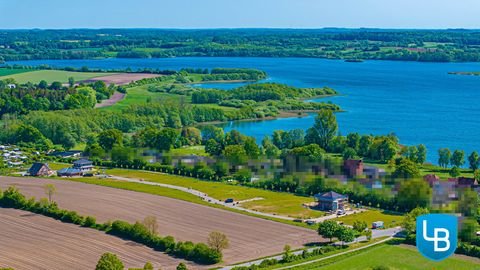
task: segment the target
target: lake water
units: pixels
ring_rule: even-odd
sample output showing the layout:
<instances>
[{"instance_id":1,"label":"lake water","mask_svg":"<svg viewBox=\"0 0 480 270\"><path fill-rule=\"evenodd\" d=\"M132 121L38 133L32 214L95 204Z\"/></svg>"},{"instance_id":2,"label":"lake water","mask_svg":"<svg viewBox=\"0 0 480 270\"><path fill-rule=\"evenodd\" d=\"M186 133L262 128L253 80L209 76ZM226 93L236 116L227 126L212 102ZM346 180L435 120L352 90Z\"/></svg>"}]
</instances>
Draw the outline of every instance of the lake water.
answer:
<instances>
[{"instance_id":1,"label":"lake water","mask_svg":"<svg viewBox=\"0 0 480 270\"><path fill-rule=\"evenodd\" d=\"M442 147L465 150L467 155L474 150L480 151L480 104L478 100L480 93L480 76L471 76L449 75L449 71L480 71L480 63L429 63L382 61L367 61L360 63L351 63L335 60L300 58L185 58L139 59L71 60L42 60L10 62L27 65L45 64L62 67L66 66L100 68L109 69L130 67L134 69L139 68L178 69L186 67L199 68L230 67L241 67L256 68L266 71L269 76L268 81L280 82L299 87L315 87L328 86L333 88L343 95L321 100L339 104L346 112L337 114L341 135L354 131L364 134L385 134L393 132L398 136L403 144L417 144L424 143L428 149L428 161L437 162L437 150ZM225 125L226 130L236 129L243 133L253 136L259 140L277 129L309 128L313 122L313 116L299 118L291 118L266 121L232 122ZM239 84L224 84L223 88L230 89ZM220 87L220 84L207 84L202 87Z\"/></svg>"}]
</instances>

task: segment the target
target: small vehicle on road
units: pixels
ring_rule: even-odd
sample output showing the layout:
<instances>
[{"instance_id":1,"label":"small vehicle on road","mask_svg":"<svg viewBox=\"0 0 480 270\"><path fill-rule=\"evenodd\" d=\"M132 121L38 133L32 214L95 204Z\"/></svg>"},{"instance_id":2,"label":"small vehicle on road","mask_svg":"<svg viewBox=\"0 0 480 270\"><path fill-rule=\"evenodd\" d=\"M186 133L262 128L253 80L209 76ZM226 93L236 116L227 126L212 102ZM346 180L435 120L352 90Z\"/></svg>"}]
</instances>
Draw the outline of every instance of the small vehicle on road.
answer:
<instances>
[{"instance_id":1,"label":"small vehicle on road","mask_svg":"<svg viewBox=\"0 0 480 270\"><path fill-rule=\"evenodd\" d=\"M225 201L225 203L233 203L234 202L233 198L227 198Z\"/></svg>"}]
</instances>

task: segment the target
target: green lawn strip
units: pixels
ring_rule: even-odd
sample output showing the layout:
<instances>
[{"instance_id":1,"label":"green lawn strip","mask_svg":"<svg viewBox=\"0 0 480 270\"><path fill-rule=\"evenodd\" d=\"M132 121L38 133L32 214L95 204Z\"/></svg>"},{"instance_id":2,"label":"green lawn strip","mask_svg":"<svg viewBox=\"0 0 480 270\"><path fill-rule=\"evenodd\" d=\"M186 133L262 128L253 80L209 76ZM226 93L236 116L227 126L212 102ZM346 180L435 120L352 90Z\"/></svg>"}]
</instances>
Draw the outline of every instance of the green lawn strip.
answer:
<instances>
[{"instance_id":1,"label":"green lawn strip","mask_svg":"<svg viewBox=\"0 0 480 270\"><path fill-rule=\"evenodd\" d=\"M214 182L204 181L193 178L141 171L121 169L110 169L105 172L111 175L126 177L160 183L168 184L190 188L203 192L214 198L221 200L232 198L236 201L239 201L256 198L262 198L262 200L257 200L243 203L242 207L258 211L263 212L299 218L310 218L323 216L324 212L310 209L302 206L303 203L308 203L313 202L313 198L297 196L290 193L269 191L261 189L229 184L221 182Z\"/></svg>"},{"instance_id":2,"label":"green lawn strip","mask_svg":"<svg viewBox=\"0 0 480 270\"><path fill-rule=\"evenodd\" d=\"M193 155L204 156L208 156L208 155L205 151L205 146L201 145L197 145L199 146L190 146L172 149L170 152L173 155Z\"/></svg>"},{"instance_id":3,"label":"green lawn strip","mask_svg":"<svg viewBox=\"0 0 480 270\"><path fill-rule=\"evenodd\" d=\"M373 222L378 221L383 221L386 228L394 227L396 226L400 226L403 220L403 215L392 212L373 209L366 211L337 218L334 220L341 221L347 225L352 225L356 221L365 221L370 228Z\"/></svg>"},{"instance_id":4,"label":"green lawn strip","mask_svg":"<svg viewBox=\"0 0 480 270\"><path fill-rule=\"evenodd\" d=\"M24 73L34 71L31 69L14 69L4 68L0 68L0 77L6 76L10 76L16 74Z\"/></svg>"},{"instance_id":5,"label":"green lawn strip","mask_svg":"<svg viewBox=\"0 0 480 270\"><path fill-rule=\"evenodd\" d=\"M362 270L369 269L376 266L387 266L397 270L420 270L429 269L442 270L442 269L449 270L451 269L460 270L480 269L480 265L471 261L461 259L457 257L453 257L440 262L431 261L423 257L418 251L406 248L401 246L388 244L380 244L380 245L368 248L319 262L297 267L292 269L304 270L311 269L333 270L336 269Z\"/></svg>"},{"instance_id":6,"label":"green lawn strip","mask_svg":"<svg viewBox=\"0 0 480 270\"><path fill-rule=\"evenodd\" d=\"M102 186L138 192L167 197L181 200L198 204L221 209L237 213L282 223L310 229L316 230L316 226L310 226L305 223L300 223L282 219L273 218L255 214L232 208L225 207L221 205L209 203L192 194L178 190L157 186L148 185L144 184L124 181L107 179L99 179L91 177L73 178L67 178L53 177L52 179L63 181L71 181Z\"/></svg>"},{"instance_id":7,"label":"green lawn strip","mask_svg":"<svg viewBox=\"0 0 480 270\"><path fill-rule=\"evenodd\" d=\"M262 269L274 269L284 267L298 265L296 264L308 262L320 259L326 257L356 249L377 243L386 239L390 237L384 236L386 237L381 237L374 239L370 241L364 241L350 244L350 245L344 247L344 248L331 251L320 255L314 256L307 258L288 263L280 263L270 267L264 268Z\"/></svg>"},{"instance_id":8,"label":"green lawn strip","mask_svg":"<svg viewBox=\"0 0 480 270\"><path fill-rule=\"evenodd\" d=\"M7 78L12 78L19 83L28 83L26 82L38 83L42 80L44 80L51 84L54 81L59 81L63 83L67 83L69 77L73 77L77 82L80 81L102 76L105 76L114 74L116 73L90 72L76 72L56 70L38 70L36 71L26 72L5 76L0 77L0 80Z\"/></svg>"}]
</instances>

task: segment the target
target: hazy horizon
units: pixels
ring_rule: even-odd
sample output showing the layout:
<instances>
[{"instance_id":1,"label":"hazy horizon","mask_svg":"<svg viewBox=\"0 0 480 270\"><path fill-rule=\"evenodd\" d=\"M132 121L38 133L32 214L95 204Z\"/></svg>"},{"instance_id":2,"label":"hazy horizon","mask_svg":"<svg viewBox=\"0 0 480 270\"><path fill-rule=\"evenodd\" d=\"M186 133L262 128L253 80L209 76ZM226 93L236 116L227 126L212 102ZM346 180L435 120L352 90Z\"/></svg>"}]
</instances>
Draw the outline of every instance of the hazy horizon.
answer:
<instances>
[{"instance_id":1,"label":"hazy horizon","mask_svg":"<svg viewBox=\"0 0 480 270\"><path fill-rule=\"evenodd\" d=\"M16 1L0 0L0 9L7 15L0 17L0 29L96 29L129 28L190 29L235 29L239 28L306 29L337 28L417 29L480 29L480 21L477 14L480 9L480 1L472 0L455 1L451 0L426 0L422 1L412 0L396 1L366 0L362 1L352 0L323 1L313 0L264 0L260 1L250 0L237 1L231 0L206 0L202 1L186 0L181 2L146 0L128 0L120 2L112 0L97 1L89 0L78 2L55 0L36 1L32 0L22 0Z\"/></svg>"}]
</instances>

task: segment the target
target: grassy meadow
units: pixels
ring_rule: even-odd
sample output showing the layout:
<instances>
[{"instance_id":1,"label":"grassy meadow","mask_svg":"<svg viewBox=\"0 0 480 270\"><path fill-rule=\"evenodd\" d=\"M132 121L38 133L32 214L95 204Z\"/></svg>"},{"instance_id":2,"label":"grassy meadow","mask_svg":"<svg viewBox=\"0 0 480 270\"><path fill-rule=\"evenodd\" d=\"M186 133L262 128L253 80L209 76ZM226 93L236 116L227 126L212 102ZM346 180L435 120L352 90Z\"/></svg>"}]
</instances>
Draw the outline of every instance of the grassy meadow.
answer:
<instances>
[{"instance_id":1,"label":"grassy meadow","mask_svg":"<svg viewBox=\"0 0 480 270\"><path fill-rule=\"evenodd\" d=\"M38 70L34 71L26 72L21 72L15 73L11 75L7 73L4 77L0 72L0 80L8 78L12 78L19 83L28 83L26 82L39 83L42 79L50 83L57 81L64 83L67 83L69 77L73 77L77 82L80 81L102 76L112 75L113 73L80 72L74 72L58 70Z\"/></svg>"},{"instance_id":2,"label":"grassy meadow","mask_svg":"<svg viewBox=\"0 0 480 270\"><path fill-rule=\"evenodd\" d=\"M168 184L190 188L203 192L214 198L221 200L232 198L236 201L246 200L256 198L261 198L263 199L243 203L242 206L246 208L263 212L288 216L296 218L310 218L323 216L324 212L313 210L302 206L302 204L312 202L314 198L296 196L290 193L276 192L217 182L211 182L198 180L193 178L164 174L141 171L118 169L110 169L105 172L110 175L140 179L153 182Z\"/></svg>"},{"instance_id":3,"label":"grassy meadow","mask_svg":"<svg viewBox=\"0 0 480 270\"><path fill-rule=\"evenodd\" d=\"M341 221L347 225L353 225L354 222L358 220L361 221L365 221L371 228L372 223L376 221L383 221L386 228L400 226L403 220L403 216L402 215L386 211L378 210L368 210L368 211L341 217L334 220Z\"/></svg>"},{"instance_id":4,"label":"grassy meadow","mask_svg":"<svg viewBox=\"0 0 480 270\"><path fill-rule=\"evenodd\" d=\"M480 269L480 260L475 258L469 258L457 256L452 257L440 262L436 262L425 258L412 246L385 244L381 244L376 246L357 252L348 255L336 257L331 259L293 268L291 269L302 270L316 269L327 270L347 269L350 270L369 270L374 267L385 266L392 270L424 270L428 269L435 270L467 270Z\"/></svg>"},{"instance_id":5,"label":"grassy meadow","mask_svg":"<svg viewBox=\"0 0 480 270\"><path fill-rule=\"evenodd\" d=\"M13 74L18 74L23 73L30 72L33 70L27 69L14 69L0 68L0 75L0 79L2 79L1 77L15 75Z\"/></svg>"}]
</instances>

